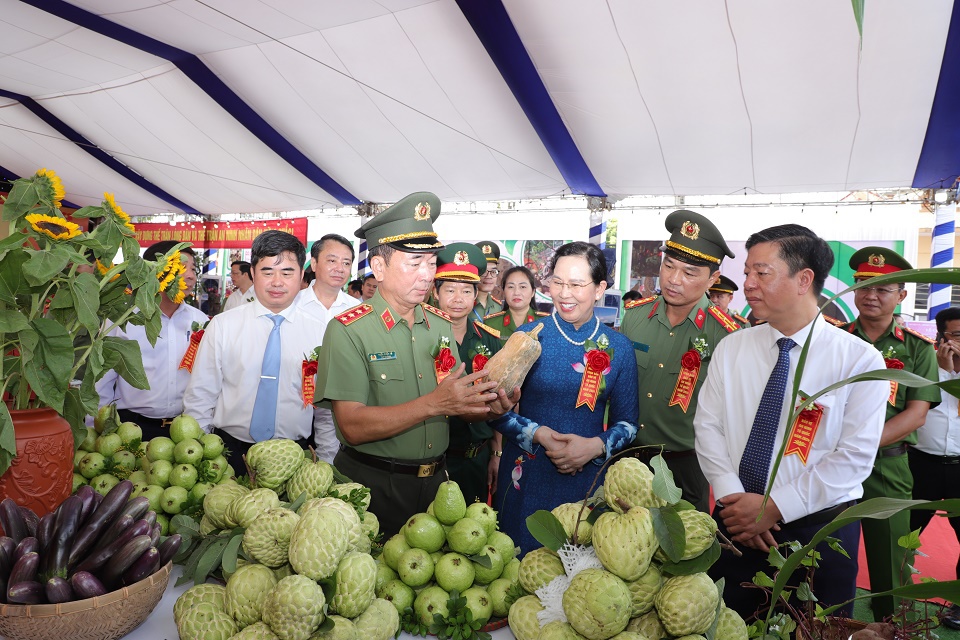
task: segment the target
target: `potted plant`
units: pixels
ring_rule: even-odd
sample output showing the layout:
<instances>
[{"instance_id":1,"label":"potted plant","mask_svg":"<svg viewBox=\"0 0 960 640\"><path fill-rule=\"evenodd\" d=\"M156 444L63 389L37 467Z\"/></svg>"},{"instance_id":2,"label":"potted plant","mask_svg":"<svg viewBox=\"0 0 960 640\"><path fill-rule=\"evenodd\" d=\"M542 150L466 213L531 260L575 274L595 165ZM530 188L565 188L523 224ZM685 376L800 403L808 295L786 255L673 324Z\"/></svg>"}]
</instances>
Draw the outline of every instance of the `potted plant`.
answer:
<instances>
[{"instance_id":1,"label":"potted plant","mask_svg":"<svg viewBox=\"0 0 960 640\"><path fill-rule=\"evenodd\" d=\"M85 417L96 412L99 400L94 384L110 369L114 369L135 388L148 388L138 343L109 335L116 328L131 323L144 326L150 341L155 341L161 327L159 293L180 301L187 287L181 277L180 244L158 262L143 261L130 219L108 192L100 206L78 209L72 218L103 218L89 234L60 211L64 190L59 177L44 168L31 177L17 180L3 204L1 219L9 225L9 234L0 241L0 340L3 355L0 366L0 497L8 496L42 515L61 502L72 489L72 461L74 446L85 437ZM121 251L123 259L118 265L113 262Z\"/></svg>"}]
</instances>

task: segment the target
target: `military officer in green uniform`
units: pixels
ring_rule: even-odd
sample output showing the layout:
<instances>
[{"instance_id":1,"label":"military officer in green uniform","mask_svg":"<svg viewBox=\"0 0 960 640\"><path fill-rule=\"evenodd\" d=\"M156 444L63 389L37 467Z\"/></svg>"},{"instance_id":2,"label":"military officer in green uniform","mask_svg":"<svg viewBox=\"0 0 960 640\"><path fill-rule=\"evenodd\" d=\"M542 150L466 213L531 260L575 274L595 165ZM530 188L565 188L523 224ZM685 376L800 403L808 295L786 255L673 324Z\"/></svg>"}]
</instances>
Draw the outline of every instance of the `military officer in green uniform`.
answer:
<instances>
[{"instance_id":1,"label":"military officer in green uniform","mask_svg":"<svg viewBox=\"0 0 960 640\"><path fill-rule=\"evenodd\" d=\"M474 307L473 319L482 323L485 316L501 311L504 307L501 300L497 300L492 294L496 287L499 274L499 264L500 250L496 242L485 240L474 245L482 252L486 262L486 270L481 275L476 303Z\"/></svg>"},{"instance_id":2,"label":"military officer in green uniform","mask_svg":"<svg viewBox=\"0 0 960 640\"><path fill-rule=\"evenodd\" d=\"M633 342L638 368L639 406L638 430L634 445L663 445L665 459L683 493L683 497L705 513L709 507L709 486L700 468L694 448L694 418L699 390L706 377L711 353L721 339L740 327L709 301L707 291L718 275L721 262L725 256L734 257L716 226L701 214L679 209L666 217L665 226L671 235L662 248L663 254L659 275L661 294L627 303L620 331ZM651 447L638 456L647 461L660 451Z\"/></svg>"},{"instance_id":3,"label":"military officer in green uniform","mask_svg":"<svg viewBox=\"0 0 960 640\"><path fill-rule=\"evenodd\" d=\"M733 297L733 293L740 289L733 280L725 276L720 275L717 281L709 288L708 293L710 301L731 318L742 328L748 328L751 326L750 321L738 314L729 310L729 305Z\"/></svg>"},{"instance_id":4,"label":"military officer in green uniform","mask_svg":"<svg viewBox=\"0 0 960 640\"><path fill-rule=\"evenodd\" d=\"M451 319L460 359L465 365L467 374L483 369L488 359L500 349L502 344L498 330L473 319L473 311L482 274L487 267L487 262L480 248L468 243L454 243L447 246L438 253L438 265L435 281L435 295L439 306ZM450 477L458 483L468 504L476 501L487 502L491 484L495 485L501 455L500 436L484 421L469 422L455 416L450 417L450 442L447 455Z\"/></svg>"},{"instance_id":5,"label":"military officer in green uniform","mask_svg":"<svg viewBox=\"0 0 960 640\"><path fill-rule=\"evenodd\" d=\"M367 240L369 265L378 282L378 291L369 301L335 317L328 325L319 357L315 396L319 404L332 407L341 448L334 461L343 474L371 488L371 510L378 516L384 536L395 534L412 514L425 511L444 478L445 456L449 440L449 415L459 415L469 419L483 419L505 412L517 399L508 404L506 396L492 393L495 381L479 383L483 373L464 376L457 348L450 348L455 338L450 320L446 313L421 302L433 285L436 268L436 252L443 248L431 225L440 213L440 202L434 194L422 192L409 195L363 225L355 234Z\"/></svg>"},{"instance_id":6,"label":"military officer in green uniform","mask_svg":"<svg viewBox=\"0 0 960 640\"><path fill-rule=\"evenodd\" d=\"M872 344L881 352L888 368L905 370L934 381L939 380L935 351L932 340L912 330L898 326L893 317L896 308L907 294L902 284L888 284L861 287L855 291L855 304L859 313L857 319L841 327ZM917 443L915 431L924 424L928 410L940 402L940 391L937 387L909 388L891 382L891 390L886 409L886 418L878 452L871 475L863 484L864 499L879 497L912 499L913 483L907 453L908 445ZM898 543L898 539L910 532L910 511L903 511L886 519L863 519L862 527L872 592L885 591L911 582L909 574L901 575L905 551ZM879 247L865 247L854 253L849 261L856 281L913 268L905 259L890 249ZM893 614L896 603L892 596L871 599L876 620Z\"/></svg>"}]
</instances>

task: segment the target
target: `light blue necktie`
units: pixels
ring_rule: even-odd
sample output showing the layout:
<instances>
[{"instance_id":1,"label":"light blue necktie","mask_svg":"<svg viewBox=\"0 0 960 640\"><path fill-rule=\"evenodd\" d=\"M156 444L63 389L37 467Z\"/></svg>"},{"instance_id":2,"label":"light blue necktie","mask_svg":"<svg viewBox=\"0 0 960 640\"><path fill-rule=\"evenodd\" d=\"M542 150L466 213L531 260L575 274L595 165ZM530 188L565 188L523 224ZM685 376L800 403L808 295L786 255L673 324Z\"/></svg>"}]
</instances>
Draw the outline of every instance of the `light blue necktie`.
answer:
<instances>
[{"instance_id":1,"label":"light blue necktie","mask_svg":"<svg viewBox=\"0 0 960 640\"><path fill-rule=\"evenodd\" d=\"M763 392L753 424L739 467L739 476L746 492L760 494L765 493L769 468L782 410L790 361L790 351L796 344L792 339L784 337L777 341L780 350L779 356Z\"/></svg>"},{"instance_id":2,"label":"light blue necktie","mask_svg":"<svg viewBox=\"0 0 960 640\"><path fill-rule=\"evenodd\" d=\"M274 325L268 338L263 357L260 381L251 418L250 433L255 442L271 439L275 433L279 378L281 359L281 341L280 326L285 318L281 315L267 315Z\"/></svg>"}]
</instances>

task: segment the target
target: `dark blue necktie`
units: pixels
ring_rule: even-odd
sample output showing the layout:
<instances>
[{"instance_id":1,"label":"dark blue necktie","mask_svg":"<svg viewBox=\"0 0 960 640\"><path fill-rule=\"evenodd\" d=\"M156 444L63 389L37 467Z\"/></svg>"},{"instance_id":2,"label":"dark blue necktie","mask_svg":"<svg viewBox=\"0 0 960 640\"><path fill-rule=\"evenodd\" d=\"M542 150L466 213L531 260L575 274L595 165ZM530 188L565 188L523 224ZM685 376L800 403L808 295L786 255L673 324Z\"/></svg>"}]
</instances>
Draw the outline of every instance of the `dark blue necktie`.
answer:
<instances>
[{"instance_id":1,"label":"dark blue necktie","mask_svg":"<svg viewBox=\"0 0 960 640\"><path fill-rule=\"evenodd\" d=\"M255 442L271 439L275 433L281 354L281 343L280 326L285 318L280 315L267 315L274 325L268 338L263 357L260 381L251 418L250 433Z\"/></svg>"},{"instance_id":2,"label":"dark blue necktie","mask_svg":"<svg viewBox=\"0 0 960 640\"><path fill-rule=\"evenodd\" d=\"M775 440L780 420L790 364L790 351L796 344L792 339L784 337L777 341L780 350L778 358L763 392L753 424L739 467L739 476L746 492L764 494Z\"/></svg>"}]
</instances>

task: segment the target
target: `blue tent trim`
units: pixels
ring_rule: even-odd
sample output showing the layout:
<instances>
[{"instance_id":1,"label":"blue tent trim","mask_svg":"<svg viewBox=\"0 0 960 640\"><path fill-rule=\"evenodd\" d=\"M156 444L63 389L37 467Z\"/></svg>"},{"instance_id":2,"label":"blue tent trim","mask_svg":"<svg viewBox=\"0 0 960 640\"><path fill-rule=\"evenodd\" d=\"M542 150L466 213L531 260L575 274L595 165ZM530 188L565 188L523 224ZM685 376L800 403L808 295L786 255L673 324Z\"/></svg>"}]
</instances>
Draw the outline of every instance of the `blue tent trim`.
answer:
<instances>
[{"instance_id":1,"label":"blue tent trim","mask_svg":"<svg viewBox=\"0 0 960 640\"><path fill-rule=\"evenodd\" d=\"M189 214L200 215L200 212L176 198L151 182L101 149L29 97L0 89L0 96L16 100L47 124L56 130L68 140L119 174L156 197Z\"/></svg>"},{"instance_id":2,"label":"blue tent trim","mask_svg":"<svg viewBox=\"0 0 960 640\"><path fill-rule=\"evenodd\" d=\"M960 173L960 119L957 114L960 101L960 3L954 2L937 87L932 105L927 129L912 186L916 188L950 188Z\"/></svg>"},{"instance_id":3,"label":"blue tent trim","mask_svg":"<svg viewBox=\"0 0 960 640\"><path fill-rule=\"evenodd\" d=\"M561 117L520 38L501 0L456 0L457 4L514 95L567 184L574 193L601 197L606 195L589 168Z\"/></svg>"},{"instance_id":4,"label":"blue tent trim","mask_svg":"<svg viewBox=\"0 0 960 640\"><path fill-rule=\"evenodd\" d=\"M30 5L95 32L174 63L185 75L273 151L310 180L344 205L362 204L360 200L334 180L269 124L224 83L195 55L164 43L60 0L21 0Z\"/></svg>"}]
</instances>

